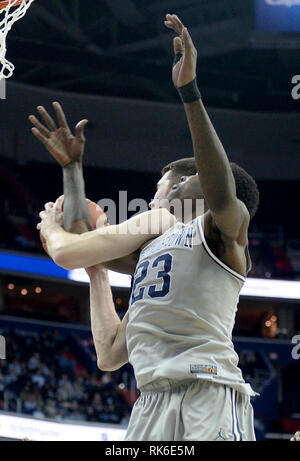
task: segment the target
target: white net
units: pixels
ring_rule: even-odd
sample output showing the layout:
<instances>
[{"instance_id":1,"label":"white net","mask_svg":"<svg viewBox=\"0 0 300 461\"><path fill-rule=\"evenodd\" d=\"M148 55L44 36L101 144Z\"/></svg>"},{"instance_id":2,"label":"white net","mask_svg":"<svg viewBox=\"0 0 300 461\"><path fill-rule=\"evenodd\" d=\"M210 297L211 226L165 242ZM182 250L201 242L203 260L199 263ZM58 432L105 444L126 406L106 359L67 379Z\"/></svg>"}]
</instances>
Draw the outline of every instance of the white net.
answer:
<instances>
[{"instance_id":1,"label":"white net","mask_svg":"<svg viewBox=\"0 0 300 461\"><path fill-rule=\"evenodd\" d=\"M9 0L5 1L0 1L0 66L0 80L10 78L13 74L15 67L13 64L6 59L6 54L7 50L6 45L6 40L8 32L10 31L14 23L23 17L34 0Z\"/></svg>"}]
</instances>

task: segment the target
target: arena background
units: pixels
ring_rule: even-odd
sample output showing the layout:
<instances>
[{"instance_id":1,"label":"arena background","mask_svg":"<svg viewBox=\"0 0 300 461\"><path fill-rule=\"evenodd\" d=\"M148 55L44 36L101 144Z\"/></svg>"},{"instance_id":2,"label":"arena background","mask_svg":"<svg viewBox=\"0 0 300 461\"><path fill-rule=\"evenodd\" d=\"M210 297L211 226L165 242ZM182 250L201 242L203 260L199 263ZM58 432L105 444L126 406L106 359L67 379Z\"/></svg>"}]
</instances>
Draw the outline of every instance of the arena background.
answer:
<instances>
[{"instance_id":1,"label":"arena background","mask_svg":"<svg viewBox=\"0 0 300 461\"><path fill-rule=\"evenodd\" d=\"M108 197L118 203L119 191L127 191L129 201L136 198L151 199L163 165L177 158L192 155L192 146L183 108L171 83L172 34L163 27L164 14L177 13L188 26L199 53L198 80L205 104L230 159L240 164L256 178L261 196L260 208L251 225L249 239L253 267L241 297L234 332L234 341L244 376L261 396L253 400L257 440L287 440L300 426L300 363L298 342L300 338L300 238L299 211L300 161L300 96L292 77L299 75L300 39L300 3L242 0L126 0L36 0L24 18L17 23L9 34L7 44L9 58L17 66L14 75L6 84L6 100L0 100L0 333L6 340L6 359L0 359L0 436L4 439L59 440L122 440L137 393L132 368L128 365L113 373L98 371L90 328L88 286L84 271L63 271L49 261L43 252L36 229L38 214L45 202L55 200L62 192L62 177L60 169L31 133L28 117L40 103L51 110L51 102L58 100L63 106L72 127L83 118L89 119L84 167L87 197L95 201ZM126 313L130 292L130 278L111 273L113 295L120 318Z\"/></svg>"}]
</instances>

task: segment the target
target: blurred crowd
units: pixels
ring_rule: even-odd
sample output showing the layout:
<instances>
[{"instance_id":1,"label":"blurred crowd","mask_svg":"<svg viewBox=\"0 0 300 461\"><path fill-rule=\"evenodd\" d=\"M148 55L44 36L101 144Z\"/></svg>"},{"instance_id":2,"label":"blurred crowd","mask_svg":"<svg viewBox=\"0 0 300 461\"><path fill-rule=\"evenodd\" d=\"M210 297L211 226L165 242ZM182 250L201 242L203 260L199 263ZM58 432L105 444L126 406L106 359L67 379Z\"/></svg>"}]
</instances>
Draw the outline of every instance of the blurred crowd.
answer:
<instances>
[{"instance_id":1,"label":"blurred crowd","mask_svg":"<svg viewBox=\"0 0 300 461\"><path fill-rule=\"evenodd\" d=\"M13 330L3 332L6 338L7 360L0 360L0 409L8 411L20 412L38 418L48 418L56 420L71 420L118 424L127 424L131 413L132 406L137 396L136 390L128 389L129 385L122 378L122 372L88 372L86 367L81 363L69 346L67 339L59 330L49 329L33 332ZM259 390L268 376L268 372L261 358L253 351L239 351L241 369L246 380Z\"/></svg>"},{"instance_id":2,"label":"blurred crowd","mask_svg":"<svg viewBox=\"0 0 300 461\"><path fill-rule=\"evenodd\" d=\"M270 371L267 367L265 362L262 357L260 353L256 352L253 350L241 350L235 349L239 356L239 366L243 373L244 380L249 383L250 383L254 390L258 392L261 392L265 384L270 377Z\"/></svg>"},{"instance_id":3,"label":"blurred crowd","mask_svg":"<svg viewBox=\"0 0 300 461\"><path fill-rule=\"evenodd\" d=\"M48 418L58 420L86 421L119 424L127 424L130 416L131 406L125 398L126 394L120 389L116 380L117 376L112 376L111 372L89 374L77 361L72 355L59 331L44 330L42 334L36 335L20 334L13 331L5 334L7 353L7 359L0 361L0 409L8 411L18 411L39 418Z\"/></svg>"}]
</instances>

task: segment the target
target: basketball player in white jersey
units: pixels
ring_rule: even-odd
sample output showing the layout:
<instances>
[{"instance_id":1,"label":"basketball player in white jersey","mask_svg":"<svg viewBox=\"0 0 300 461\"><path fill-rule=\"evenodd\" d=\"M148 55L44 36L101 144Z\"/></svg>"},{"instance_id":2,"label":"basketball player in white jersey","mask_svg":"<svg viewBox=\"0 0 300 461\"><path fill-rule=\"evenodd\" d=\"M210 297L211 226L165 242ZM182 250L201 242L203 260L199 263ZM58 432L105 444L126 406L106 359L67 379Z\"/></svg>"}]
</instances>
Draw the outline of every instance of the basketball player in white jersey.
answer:
<instances>
[{"instance_id":1,"label":"basketball player in white jersey","mask_svg":"<svg viewBox=\"0 0 300 461\"><path fill-rule=\"evenodd\" d=\"M255 395L249 384L245 383L238 367L238 357L234 350L231 338L240 291L250 268L250 260L247 249L247 232L251 217L246 205L237 197L235 181L229 161L204 108L196 82L196 70L197 54L189 34L177 16L167 15L165 25L179 34L174 40L175 62L173 69L173 81L182 98L191 132L198 175L185 179L174 187L168 197L203 197L205 201L205 213L186 223L180 222L141 251L132 291L126 335L129 361L133 364L137 381L141 394L134 407L128 429L126 440L255 440L253 414L250 397Z\"/></svg>"},{"instance_id":2,"label":"basketball player in white jersey","mask_svg":"<svg viewBox=\"0 0 300 461\"><path fill-rule=\"evenodd\" d=\"M237 365L238 359L232 344L231 335L240 290L244 282L244 276L219 260L211 251L204 234L205 214L186 223L178 222L161 236L152 241L141 251L130 302L128 321L121 323L110 347L102 348L99 366L105 370L115 370L128 361L132 363L141 394L133 409L126 440L254 440L253 415L250 396L255 394L244 381ZM197 175L182 180L169 194L168 199L191 197L195 199L201 197L202 193ZM111 295L101 276L91 290L91 308L94 313L100 300L102 309L106 303L113 305ZM106 344L110 333L109 323L117 321L111 316L100 324L94 317L93 334L100 342L98 327ZM42 216L43 233L47 232L47 219L54 220L47 206L46 217ZM59 235L50 228L50 238L56 241Z\"/></svg>"},{"instance_id":3,"label":"basketball player in white jersey","mask_svg":"<svg viewBox=\"0 0 300 461\"><path fill-rule=\"evenodd\" d=\"M184 103L192 134L199 175L177 184L169 196L185 193L190 197L197 183L199 195L204 197L207 211L202 217L196 217L188 223L179 222L165 234L147 245L141 253L135 276L129 311L121 323L114 318L110 329L111 316L104 314L95 331L98 336L99 364L102 369L115 370L129 360L133 365L141 395L134 408L128 429L127 440L254 440L252 408L250 402L250 396L256 393L245 383L237 366L237 357L232 346L231 335L239 293L250 266L250 262L247 256L247 231L250 215L246 205L237 198L234 178L231 167L199 98L194 101ZM175 29L181 27L182 38L174 41L175 51L184 55L176 64L173 78L177 76L177 87L188 85L195 79L195 62L191 39L176 16L168 16L166 25ZM100 274L92 292L91 303L96 304L101 296ZM69 264L84 263L84 257L77 246L75 255L68 254ZM166 190L170 190L173 164L158 185L160 190L167 183ZM50 206L42 217L45 231L51 220L52 210ZM55 242L55 233L52 228L49 234Z\"/></svg>"}]
</instances>

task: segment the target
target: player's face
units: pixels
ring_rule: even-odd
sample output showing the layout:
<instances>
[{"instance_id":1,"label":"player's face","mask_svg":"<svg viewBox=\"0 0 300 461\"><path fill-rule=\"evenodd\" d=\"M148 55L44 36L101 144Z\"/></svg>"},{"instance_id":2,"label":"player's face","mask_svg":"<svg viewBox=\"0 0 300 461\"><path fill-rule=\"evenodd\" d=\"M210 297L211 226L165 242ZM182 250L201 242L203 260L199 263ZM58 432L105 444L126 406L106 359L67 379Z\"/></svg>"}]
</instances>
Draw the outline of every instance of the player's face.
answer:
<instances>
[{"instance_id":1,"label":"player's face","mask_svg":"<svg viewBox=\"0 0 300 461\"><path fill-rule=\"evenodd\" d=\"M191 176L182 176L177 184L173 184L167 196L168 202L174 199L178 199L182 200L187 199L203 199L203 194L199 179L198 174Z\"/></svg>"},{"instance_id":2,"label":"player's face","mask_svg":"<svg viewBox=\"0 0 300 461\"><path fill-rule=\"evenodd\" d=\"M164 174L164 175L157 184L157 190L154 197L150 203L149 206L151 209L155 209L164 207L164 205L163 201L167 199L167 197L173 186L178 180L176 178L172 177L172 173L173 172L169 171L168 172Z\"/></svg>"}]
</instances>

